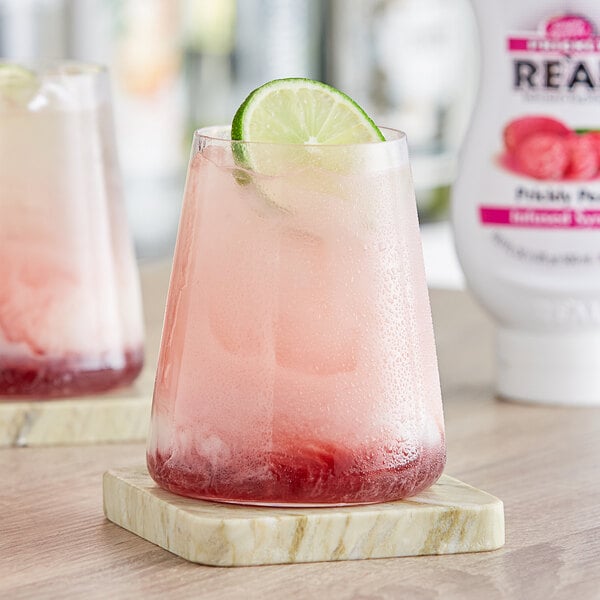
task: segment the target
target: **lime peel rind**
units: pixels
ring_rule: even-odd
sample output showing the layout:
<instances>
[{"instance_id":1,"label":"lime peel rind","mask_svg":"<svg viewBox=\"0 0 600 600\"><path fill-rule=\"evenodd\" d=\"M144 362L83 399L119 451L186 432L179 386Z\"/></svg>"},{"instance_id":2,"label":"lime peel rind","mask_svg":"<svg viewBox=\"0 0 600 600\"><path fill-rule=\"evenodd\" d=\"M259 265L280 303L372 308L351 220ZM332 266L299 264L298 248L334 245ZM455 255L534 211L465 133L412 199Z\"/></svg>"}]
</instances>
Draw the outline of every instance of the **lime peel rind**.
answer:
<instances>
[{"instance_id":1,"label":"lime peel rind","mask_svg":"<svg viewBox=\"0 0 600 600\"><path fill-rule=\"evenodd\" d=\"M232 122L231 135L233 140L254 142L320 144L347 144L383 141L386 139L373 121L359 105L347 95L333 87L318 81L302 78L274 79L251 92L236 112ZM352 118L351 128L356 130L356 135L335 120L346 115ZM316 114L316 107L329 109L325 119ZM303 119L303 123L298 123L293 127L293 120Z\"/></svg>"},{"instance_id":2,"label":"lime peel rind","mask_svg":"<svg viewBox=\"0 0 600 600\"><path fill-rule=\"evenodd\" d=\"M34 96L39 87L39 80L36 73L16 64L0 62L0 101L4 101L17 105L22 105L28 103L30 99Z\"/></svg>"},{"instance_id":3,"label":"lime peel rind","mask_svg":"<svg viewBox=\"0 0 600 600\"><path fill-rule=\"evenodd\" d=\"M371 143L384 141L385 137L373 121L359 105L344 93L324 83L304 78L289 78L271 81L256 89L246 98L234 116L231 131L234 154L239 164L261 173L272 174L285 171L286 166L310 162L314 155L310 151L311 147L350 145L361 143ZM262 143L292 146L296 148L281 148L276 152L263 146ZM255 142L251 147L243 142Z\"/></svg>"},{"instance_id":4,"label":"lime peel rind","mask_svg":"<svg viewBox=\"0 0 600 600\"><path fill-rule=\"evenodd\" d=\"M302 78L272 80L250 93L235 114L231 129L231 142L234 159L245 176L234 175L237 183L242 186L253 184L266 203L288 213L294 213L302 208L294 201L290 202L280 188L279 177L284 176L286 181L294 181L293 189L304 190L312 197L316 194L337 195L341 193L339 176L362 170L372 148L357 151L356 145L374 145L386 140L384 135L361 107L344 93L324 83ZM328 174L335 174L333 180Z\"/></svg>"}]
</instances>

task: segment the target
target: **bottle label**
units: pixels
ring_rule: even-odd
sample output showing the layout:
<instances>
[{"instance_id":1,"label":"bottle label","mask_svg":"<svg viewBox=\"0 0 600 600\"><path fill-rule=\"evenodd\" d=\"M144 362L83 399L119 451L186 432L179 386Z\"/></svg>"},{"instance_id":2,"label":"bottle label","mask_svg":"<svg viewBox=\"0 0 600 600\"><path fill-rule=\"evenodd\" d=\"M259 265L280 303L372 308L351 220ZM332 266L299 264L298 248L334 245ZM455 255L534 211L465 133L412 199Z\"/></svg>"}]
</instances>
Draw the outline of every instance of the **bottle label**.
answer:
<instances>
[{"instance_id":1,"label":"bottle label","mask_svg":"<svg viewBox=\"0 0 600 600\"><path fill-rule=\"evenodd\" d=\"M584 0L510 3L498 4L479 0L474 3L480 20L484 59L480 99L462 156L464 164L454 191L453 218L459 255L471 287L484 303L507 328L531 330L547 327L597 327L600 323L600 303L597 295L600 269L600 4ZM569 6L569 13L555 10L559 6Z\"/></svg>"},{"instance_id":2,"label":"bottle label","mask_svg":"<svg viewBox=\"0 0 600 600\"><path fill-rule=\"evenodd\" d=\"M477 194L474 210L467 221L476 228L470 234L481 237L480 246L487 246L486 265L491 261L507 281L543 270L550 276L576 280L584 268L590 277L600 276L600 99L600 35L595 21L581 14L555 14L535 27L509 31L502 36L487 38L487 42L496 44L496 63L486 65L482 105L472 131L468 156L471 166L459 183L468 193Z\"/></svg>"},{"instance_id":3,"label":"bottle label","mask_svg":"<svg viewBox=\"0 0 600 600\"><path fill-rule=\"evenodd\" d=\"M500 72L509 91L497 113L501 124L490 152L493 167L488 183L492 192L486 200L478 203L477 223L492 234L492 241L500 261L509 264L515 260L539 266L540 262L550 265L600 264L600 250L596 241L579 239L580 244L572 244L572 236L553 237L552 252L548 251L548 230L589 230L589 235L599 235L591 230L600 229L600 37L593 22L584 16L567 14L546 19L535 31L510 32L505 38L504 64Z\"/></svg>"}]
</instances>

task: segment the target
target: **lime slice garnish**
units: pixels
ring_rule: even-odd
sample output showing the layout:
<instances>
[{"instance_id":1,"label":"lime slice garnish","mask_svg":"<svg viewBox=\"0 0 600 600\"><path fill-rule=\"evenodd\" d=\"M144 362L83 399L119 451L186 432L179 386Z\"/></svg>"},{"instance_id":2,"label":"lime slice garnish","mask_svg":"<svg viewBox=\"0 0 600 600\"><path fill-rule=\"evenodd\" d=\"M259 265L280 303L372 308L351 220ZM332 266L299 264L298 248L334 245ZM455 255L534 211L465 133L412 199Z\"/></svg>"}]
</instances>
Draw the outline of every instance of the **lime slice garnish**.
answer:
<instances>
[{"instance_id":1,"label":"lime slice garnish","mask_svg":"<svg viewBox=\"0 0 600 600\"><path fill-rule=\"evenodd\" d=\"M39 86L39 81L35 73L21 66L9 63L0 63L0 100L17 105L24 105L34 96Z\"/></svg>"},{"instance_id":2,"label":"lime slice garnish","mask_svg":"<svg viewBox=\"0 0 600 600\"><path fill-rule=\"evenodd\" d=\"M271 81L253 91L242 104L234 116L231 131L232 140L288 145L295 145L295 148L280 149L276 152L266 146L238 144L234 149L238 163L261 174L274 175L282 173L292 164L303 164L314 159L315 153L310 151L310 147L316 145L345 145L361 143L379 142L385 140L383 134L360 106L344 93L324 83L304 78L290 78Z\"/></svg>"}]
</instances>

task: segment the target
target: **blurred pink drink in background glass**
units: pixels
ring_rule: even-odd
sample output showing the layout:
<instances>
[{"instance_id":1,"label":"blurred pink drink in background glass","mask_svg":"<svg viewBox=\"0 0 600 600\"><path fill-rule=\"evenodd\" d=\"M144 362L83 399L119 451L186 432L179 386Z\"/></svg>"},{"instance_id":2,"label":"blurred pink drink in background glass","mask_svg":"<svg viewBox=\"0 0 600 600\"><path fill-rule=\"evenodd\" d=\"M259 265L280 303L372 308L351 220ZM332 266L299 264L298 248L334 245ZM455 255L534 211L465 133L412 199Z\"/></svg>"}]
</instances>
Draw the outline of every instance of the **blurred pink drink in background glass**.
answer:
<instances>
[{"instance_id":1,"label":"blurred pink drink in background glass","mask_svg":"<svg viewBox=\"0 0 600 600\"><path fill-rule=\"evenodd\" d=\"M319 505L389 501L416 494L437 480L445 463L444 427L433 333L405 137L398 132L384 129L389 141L347 146L253 145L252 152L270 153L289 168L267 177L238 168L234 159L246 153L248 143L227 141L228 130L201 129L195 136L171 281L155 390L148 456L149 473L164 489L198 498L240 503Z\"/></svg>"},{"instance_id":2,"label":"blurred pink drink in background glass","mask_svg":"<svg viewBox=\"0 0 600 600\"><path fill-rule=\"evenodd\" d=\"M57 397L103 391L132 382L141 369L143 361L143 330L138 277L126 224L117 165L107 75L103 69L91 65L64 63L15 84L7 83L12 67L5 64L4 86L0 72L0 397Z\"/></svg>"}]
</instances>

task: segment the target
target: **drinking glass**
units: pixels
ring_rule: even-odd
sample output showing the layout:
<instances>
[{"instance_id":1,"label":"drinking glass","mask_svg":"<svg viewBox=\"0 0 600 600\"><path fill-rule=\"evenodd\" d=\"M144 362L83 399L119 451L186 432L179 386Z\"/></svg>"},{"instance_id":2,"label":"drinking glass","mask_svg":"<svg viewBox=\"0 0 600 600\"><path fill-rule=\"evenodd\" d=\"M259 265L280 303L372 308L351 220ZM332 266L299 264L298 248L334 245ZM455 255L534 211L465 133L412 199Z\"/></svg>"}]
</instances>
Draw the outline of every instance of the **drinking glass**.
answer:
<instances>
[{"instance_id":1,"label":"drinking glass","mask_svg":"<svg viewBox=\"0 0 600 600\"><path fill-rule=\"evenodd\" d=\"M416 494L438 480L445 462L444 425L433 333L405 136L399 131L383 129L387 141L349 145L309 145L231 142L226 128L206 128L195 133L172 273L155 387L147 460L150 474L160 486L175 493L202 499L248 504L317 506L390 501Z\"/></svg>"},{"instance_id":2,"label":"drinking glass","mask_svg":"<svg viewBox=\"0 0 600 600\"><path fill-rule=\"evenodd\" d=\"M143 359L142 318L138 277L127 229L117 165L107 73L99 66L75 63L61 63L35 73L0 62L0 396L11 398L47 398L99 392L130 383L141 370Z\"/></svg>"}]
</instances>

